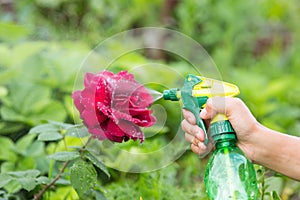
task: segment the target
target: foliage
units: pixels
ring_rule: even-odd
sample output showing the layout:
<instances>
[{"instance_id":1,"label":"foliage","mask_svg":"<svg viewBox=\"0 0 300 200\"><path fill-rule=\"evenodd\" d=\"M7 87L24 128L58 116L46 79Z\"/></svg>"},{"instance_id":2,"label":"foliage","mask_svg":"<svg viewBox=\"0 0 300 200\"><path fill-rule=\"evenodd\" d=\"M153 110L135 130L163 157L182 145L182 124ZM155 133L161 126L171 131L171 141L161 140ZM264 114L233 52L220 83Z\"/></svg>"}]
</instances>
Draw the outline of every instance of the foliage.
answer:
<instances>
[{"instance_id":1,"label":"foliage","mask_svg":"<svg viewBox=\"0 0 300 200\"><path fill-rule=\"evenodd\" d=\"M237 84L241 91L240 97L245 101L259 121L271 128L293 135L300 136L300 109L299 70L300 60L298 53L300 49L299 5L297 0L265 0L243 1L187 0L168 5L171 1L156 0L150 2L146 0L114 1L78 0L74 1L66 0L23 0L5 4L1 1L0 18L0 146L0 199L29 199L41 197L45 199L168 199L206 199L203 181L203 173L207 160L201 160L188 150L178 160L161 170L139 174L127 173L108 168L94 151L86 147L89 135L84 127L73 124L79 120L78 113L73 110L71 95L76 77L81 64L92 48L99 42L112 35L128 29L146 26L165 26L186 34L202 44L214 60L225 80ZM256 167L260 189L260 199L300 199L300 183L256 165ZM139 152L149 152L162 147L175 136L180 119L180 105L168 104L158 101L166 110L168 118L165 127L152 137L156 127L144 131L149 137L147 145L142 146L132 142L119 145L125 150ZM129 70L132 65L154 62L145 53L133 52L113 63L112 70ZM171 56L157 61L168 65L181 73L187 73L191 71L182 60ZM116 166L127 157L121 154L113 161ZM166 73L161 75L166 83L172 83L172 78ZM158 75L150 73L146 76L150 81ZM117 43L111 47L111 51L117 51L119 47ZM157 160L142 161L152 166ZM140 74L140 79L144 78L144 74ZM166 6L170 9L166 14ZM128 168L132 167L128 161Z\"/></svg>"}]
</instances>

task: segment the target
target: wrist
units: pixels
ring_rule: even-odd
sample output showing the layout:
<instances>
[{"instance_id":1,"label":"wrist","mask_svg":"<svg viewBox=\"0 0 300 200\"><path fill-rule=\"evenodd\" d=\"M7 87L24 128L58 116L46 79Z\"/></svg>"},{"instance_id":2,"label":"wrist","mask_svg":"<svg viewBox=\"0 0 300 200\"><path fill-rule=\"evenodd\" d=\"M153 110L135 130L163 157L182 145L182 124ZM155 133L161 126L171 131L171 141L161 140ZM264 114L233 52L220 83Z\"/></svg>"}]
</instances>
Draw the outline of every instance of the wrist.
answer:
<instances>
[{"instance_id":1,"label":"wrist","mask_svg":"<svg viewBox=\"0 0 300 200\"><path fill-rule=\"evenodd\" d=\"M263 158L265 153L263 152L265 151L264 144L264 140L262 132L265 127L260 124L261 123L256 122L254 123L253 123L251 128L251 132L247 134L247 136L244 141L241 141L240 144L242 150L253 163L260 163L261 158Z\"/></svg>"},{"instance_id":2,"label":"wrist","mask_svg":"<svg viewBox=\"0 0 300 200\"><path fill-rule=\"evenodd\" d=\"M261 124L257 123L257 125L254 130L253 133L253 137L251 141L253 142L253 155L252 159L254 163L266 166L273 158L274 156L275 150L274 152L276 145L278 148L278 144L281 143L280 138L278 138L279 135L272 130L266 127Z\"/></svg>"}]
</instances>

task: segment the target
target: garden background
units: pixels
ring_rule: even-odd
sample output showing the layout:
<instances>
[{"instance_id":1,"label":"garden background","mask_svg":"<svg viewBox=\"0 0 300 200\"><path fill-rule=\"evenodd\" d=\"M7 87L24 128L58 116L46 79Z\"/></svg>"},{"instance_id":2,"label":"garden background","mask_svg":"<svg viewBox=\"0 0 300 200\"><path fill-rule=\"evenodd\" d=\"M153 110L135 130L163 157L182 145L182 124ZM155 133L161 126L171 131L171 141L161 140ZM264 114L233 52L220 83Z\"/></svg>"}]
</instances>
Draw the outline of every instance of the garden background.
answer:
<instances>
[{"instance_id":1,"label":"garden background","mask_svg":"<svg viewBox=\"0 0 300 200\"><path fill-rule=\"evenodd\" d=\"M239 97L243 99L260 122L270 128L300 137L300 24L300 5L298 0L260 0L244 1L226 0L222 1L210 0L124 0L21 0L0 0L0 6L0 137L0 199L76 199L80 197L86 199L115 199L119 200L138 199L206 199L203 176L207 159L201 160L189 150L173 163L157 171L141 173L125 173L105 166L86 151L84 143L87 133L74 136L74 120L78 120L78 113L74 110L71 95L78 70L80 65L91 50L100 42L122 31L148 26L168 28L185 34L200 43L214 60L224 80L237 84L241 91ZM300 183L256 165L260 191L260 199L271 199L300 200ZM138 63L146 63L152 60L158 61L184 73L189 73L182 63L162 52L154 57L137 51L114 64L118 70L125 70ZM174 110L168 113L166 127L149 140L151 148L156 148L166 143L174 133L174 127L178 127L180 110ZM139 145L130 141L124 148L139 151ZM75 173L82 183L71 180ZM118 43L109 50L119 49ZM167 79L172 79L166 74L159 74ZM85 157L81 162L76 162L80 157ZM116 162L125 158L120 155ZM77 168L72 167L75 161Z\"/></svg>"}]
</instances>

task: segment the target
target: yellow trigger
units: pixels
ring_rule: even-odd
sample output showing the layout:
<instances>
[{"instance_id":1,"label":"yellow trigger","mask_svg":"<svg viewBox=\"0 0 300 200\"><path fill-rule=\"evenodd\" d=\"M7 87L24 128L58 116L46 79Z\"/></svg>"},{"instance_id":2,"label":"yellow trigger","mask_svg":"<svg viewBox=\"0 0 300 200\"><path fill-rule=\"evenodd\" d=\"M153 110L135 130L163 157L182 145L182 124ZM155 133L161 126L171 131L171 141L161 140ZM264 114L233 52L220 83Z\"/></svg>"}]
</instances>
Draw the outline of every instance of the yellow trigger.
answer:
<instances>
[{"instance_id":1,"label":"yellow trigger","mask_svg":"<svg viewBox=\"0 0 300 200\"><path fill-rule=\"evenodd\" d=\"M240 93L239 88L235 85L230 83L217 80L204 77L200 77L200 79L203 81L198 84L194 86L193 91L193 96L196 97L204 97L202 96L213 97L218 96L223 97L227 96L228 97L232 97L236 96Z\"/></svg>"}]
</instances>

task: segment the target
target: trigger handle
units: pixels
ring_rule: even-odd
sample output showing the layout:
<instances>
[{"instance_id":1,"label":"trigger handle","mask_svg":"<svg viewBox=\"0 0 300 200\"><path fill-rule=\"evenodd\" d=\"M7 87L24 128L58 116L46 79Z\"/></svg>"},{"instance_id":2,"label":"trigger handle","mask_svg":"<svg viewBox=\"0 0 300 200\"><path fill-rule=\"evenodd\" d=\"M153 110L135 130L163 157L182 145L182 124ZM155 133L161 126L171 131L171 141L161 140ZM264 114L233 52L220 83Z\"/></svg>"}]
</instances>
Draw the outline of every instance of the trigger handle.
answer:
<instances>
[{"instance_id":1,"label":"trigger handle","mask_svg":"<svg viewBox=\"0 0 300 200\"><path fill-rule=\"evenodd\" d=\"M194 86L203 81L198 77L190 74L186 78L183 86L181 92L181 96L183 104L183 108L184 108L192 112L195 117L196 120L196 124L202 129L203 129L205 135L204 144L207 145L209 140L208 139L207 131L203 121L200 117L200 110L202 106L206 103L207 97L199 98L194 97L193 94L193 90Z\"/></svg>"}]
</instances>

